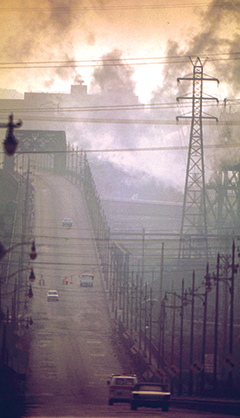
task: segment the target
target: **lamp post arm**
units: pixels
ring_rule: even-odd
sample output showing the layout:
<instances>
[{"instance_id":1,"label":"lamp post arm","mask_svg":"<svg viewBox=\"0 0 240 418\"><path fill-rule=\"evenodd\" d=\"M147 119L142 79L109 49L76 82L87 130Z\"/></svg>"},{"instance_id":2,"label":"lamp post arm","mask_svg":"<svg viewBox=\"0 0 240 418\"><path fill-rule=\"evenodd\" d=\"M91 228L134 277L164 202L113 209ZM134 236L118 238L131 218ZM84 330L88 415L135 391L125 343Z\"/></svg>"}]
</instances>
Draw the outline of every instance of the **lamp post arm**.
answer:
<instances>
[{"instance_id":1,"label":"lamp post arm","mask_svg":"<svg viewBox=\"0 0 240 418\"><path fill-rule=\"evenodd\" d=\"M24 271L28 271L30 268L31 267L26 267L24 268L23 268L19 270L15 271L15 272L7 276L7 278L8 280L14 276L18 273L20 273Z\"/></svg>"},{"instance_id":2,"label":"lamp post arm","mask_svg":"<svg viewBox=\"0 0 240 418\"><path fill-rule=\"evenodd\" d=\"M23 242L20 243L17 243L7 249L5 249L3 245L0 242L0 262L5 255L13 250L18 247L25 245L30 245L32 244L30 256L33 259L35 259L37 255L36 252L35 245L35 241L34 240Z\"/></svg>"},{"instance_id":3,"label":"lamp post arm","mask_svg":"<svg viewBox=\"0 0 240 418\"><path fill-rule=\"evenodd\" d=\"M20 246L25 245L29 245L33 242L31 241L26 241L28 242L17 243L5 250L5 254Z\"/></svg>"}]
</instances>

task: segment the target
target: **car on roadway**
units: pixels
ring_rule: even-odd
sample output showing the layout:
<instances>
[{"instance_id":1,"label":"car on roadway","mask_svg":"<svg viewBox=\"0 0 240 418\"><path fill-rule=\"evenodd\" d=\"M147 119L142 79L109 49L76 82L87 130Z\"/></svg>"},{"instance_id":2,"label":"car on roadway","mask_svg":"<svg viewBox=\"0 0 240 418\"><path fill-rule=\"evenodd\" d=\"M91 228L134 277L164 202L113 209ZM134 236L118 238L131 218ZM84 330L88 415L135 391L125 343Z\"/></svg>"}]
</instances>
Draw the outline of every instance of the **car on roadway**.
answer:
<instances>
[{"instance_id":1,"label":"car on roadway","mask_svg":"<svg viewBox=\"0 0 240 418\"><path fill-rule=\"evenodd\" d=\"M131 410L135 410L139 407L162 408L163 411L168 411L170 402L171 395L169 385L167 384L148 382L143 382L135 385L132 391L130 403L131 407Z\"/></svg>"},{"instance_id":2,"label":"car on roadway","mask_svg":"<svg viewBox=\"0 0 240 418\"><path fill-rule=\"evenodd\" d=\"M108 400L109 405L113 405L115 403L120 402L124 402L129 403L131 398L131 394L132 390L137 382L138 382L137 377L134 373L134 375L130 375L124 373L120 374L112 374L111 379L106 382L109 386L109 402Z\"/></svg>"},{"instance_id":3,"label":"car on roadway","mask_svg":"<svg viewBox=\"0 0 240 418\"><path fill-rule=\"evenodd\" d=\"M57 291L58 290L49 290L47 294L47 301L58 301L59 299L59 295Z\"/></svg>"},{"instance_id":4,"label":"car on roadway","mask_svg":"<svg viewBox=\"0 0 240 418\"><path fill-rule=\"evenodd\" d=\"M65 226L71 228L73 224L73 221L69 218L64 218L62 221L62 226L65 227Z\"/></svg>"},{"instance_id":5,"label":"car on roadway","mask_svg":"<svg viewBox=\"0 0 240 418\"><path fill-rule=\"evenodd\" d=\"M80 287L93 287L94 278L94 274L82 274L80 281Z\"/></svg>"}]
</instances>

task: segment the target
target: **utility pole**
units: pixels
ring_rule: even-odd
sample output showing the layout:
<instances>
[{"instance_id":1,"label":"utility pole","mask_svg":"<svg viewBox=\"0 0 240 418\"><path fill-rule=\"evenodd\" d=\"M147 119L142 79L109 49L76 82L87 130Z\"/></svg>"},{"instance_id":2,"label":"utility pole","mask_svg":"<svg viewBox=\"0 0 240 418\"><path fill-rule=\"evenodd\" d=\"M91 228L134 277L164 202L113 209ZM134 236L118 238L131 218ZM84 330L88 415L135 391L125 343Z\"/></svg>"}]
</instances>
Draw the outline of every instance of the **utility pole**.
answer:
<instances>
[{"instance_id":1,"label":"utility pole","mask_svg":"<svg viewBox=\"0 0 240 418\"><path fill-rule=\"evenodd\" d=\"M160 267L159 286L159 309L161 310L162 293L163 279L164 263L164 243L162 243L161 252L161 263Z\"/></svg>"},{"instance_id":2,"label":"utility pole","mask_svg":"<svg viewBox=\"0 0 240 418\"><path fill-rule=\"evenodd\" d=\"M191 303L191 324L190 343L190 365L191 365L193 361L194 347L194 307L195 287L195 271L193 271L192 282L192 287L191 294L192 298ZM193 392L193 386L194 382L193 377L193 372L190 368L189 373L189 384L188 395L191 396L192 396Z\"/></svg>"},{"instance_id":3,"label":"utility pole","mask_svg":"<svg viewBox=\"0 0 240 418\"><path fill-rule=\"evenodd\" d=\"M215 279L216 287L216 291L215 312L215 316L214 337L214 360L213 381L213 385L214 393L216 396L217 392L217 387L218 383L217 379L218 369L218 327L219 307L219 284L220 276L219 278L220 270L220 255L218 252L217 261L217 274Z\"/></svg>"},{"instance_id":4,"label":"utility pole","mask_svg":"<svg viewBox=\"0 0 240 418\"><path fill-rule=\"evenodd\" d=\"M191 119L191 126L187 165L185 184L185 189L182 216L180 233L179 258L190 258L202 255L208 258L207 230L206 207L206 196L205 183L203 145L202 123L203 119L214 119L217 121L216 117L203 115L203 101L219 100L210 96L203 96L203 81L215 81L219 84L219 80L203 74L203 64L198 56L194 64L190 57L193 68L193 75L178 78L177 81L192 81L192 96L186 96L178 97L176 101L188 99L192 101L192 115L177 116L177 122L180 119Z\"/></svg>"}]
</instances>

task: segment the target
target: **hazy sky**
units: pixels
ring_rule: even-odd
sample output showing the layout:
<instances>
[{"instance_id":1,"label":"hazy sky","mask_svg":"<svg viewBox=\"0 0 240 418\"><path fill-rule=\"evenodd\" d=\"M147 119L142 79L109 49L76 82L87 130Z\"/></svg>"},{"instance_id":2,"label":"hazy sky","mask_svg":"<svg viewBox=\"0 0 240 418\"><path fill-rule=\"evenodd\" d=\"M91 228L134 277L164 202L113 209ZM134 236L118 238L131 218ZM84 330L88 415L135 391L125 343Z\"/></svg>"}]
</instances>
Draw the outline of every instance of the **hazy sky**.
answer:
<instances>
[{"instance_id":1,"label":"hazy sky","mask_svg":"<svg viewBox=\"0 0 240 418\"><path fill-rule=\"evenodd\" d=\"M76 61L91 60L99 60L105 54L117 49L122 52L122 58L133 64L130 58L144 59L166 57L169 53L170 43L176 43L175 51L176 55L183 55L192 52L196 54L225 53L230 51L230 42L236 42L234 53L238 52L237 35L239 2L226 1L190 0L80 0L1 0L0 13L1 36L0 41L1 63L52 61L72 60ZM93 68L80 66L75 69L27 69L10 71L1 69L1 78L3 87L16 88L22 92L29 91L67 91L78 73L88 85ZM162 81L163 64L149 64L149 60L145 60L145 65L132 65L135 71L133 78L137 82L136 91L143 101L149 99L151 93Z\"/></svg>"},{"instance_id":2,"label":"hazy sky","mask_svg":"<svg viewBox=\"0 0 240 418\"><path fill-rule=\"evenodd\" d=\"M1 0L0 5L0 89L15 89L22 93L29 91L62 92L70 92L70 86L80 78L87 84L89 92L101 91L111 78L111 86L122 84L124 92L121 103L130 104L132 100L142 103L152 102L157 103L174 102L178 91L176 78L192 72L192 66L188 57L200 56L204 60L209 57L205 67L207 73L221 80L219 99L239 97L240 58L240 2L223 0L91 0ZM144 147L166 145L188 145L188 130L175 130L163 127L157 128L112 126L107 129L103 128L98 141L93 139L91 128L83 126L83 130L89 146L99 147L103 144L113 148L127 146ZM182 187L185 174L186 150L183 154L170 153L163 156L154 154L111 156L118 162L130 167L135 165L147 170L151 164L151 174L173 180ZM171 110L158 112L160 119L174 119ZM111 66L99 67L102 59ZM179 170L177 177L172 175L177 166ZM149 114L149 118L158 116L156 112ZM75 66L63 67L67 63ZM112 66L113 62L122 65Z\"/></svg>"}]
</instances>

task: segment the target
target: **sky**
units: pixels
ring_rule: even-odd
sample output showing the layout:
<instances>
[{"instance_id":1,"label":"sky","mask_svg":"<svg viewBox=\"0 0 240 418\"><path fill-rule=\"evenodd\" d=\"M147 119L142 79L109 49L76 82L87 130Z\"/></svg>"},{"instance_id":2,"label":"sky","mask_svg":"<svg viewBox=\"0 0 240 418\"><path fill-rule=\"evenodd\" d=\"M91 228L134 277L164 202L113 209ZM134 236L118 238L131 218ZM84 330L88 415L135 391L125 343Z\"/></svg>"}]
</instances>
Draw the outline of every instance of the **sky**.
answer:
<instances>
[{"instance_id":1,"label":"sky","mask_svg":"<svg viewBox=\"0 0 240 418\"><path fill-rule=\"evenodd\" d=\"M208 93L218 97L221 102L225 98L235 100L239 98L240 58L240 2L223 0L116 0L17 0L1 0L0 7L0 94L4 94L6 88L12 90L12 97L18 97L17 93L34 92L70 92L70 86L81 80L87 85L89 94L111 91L110 102L125 105L145 103L151 104L166 103L167 107L156 110L152 107L142 113L118 113L127 118L174 120L176 115L190 109L177 108L169 105L176 102L176 97L185 93L189 90L183 81L179 87L176 79L192 72L192 64L199 55L204 65L204 71L220 80L220 88L211 83L211 87L206 86ZM189 141L189 127L130 125L103 125L99 127L87 125L81 126L81 137L86 147L100 149L113 148L141 148L175 146L187 146ZM172 183L183 190L187 154L186 150L176 152L170 151L163 153L115 153L98 157L110 160L126 169L143 170L147 173ZM206 143L214 138L216 142L226 134L219 128L205 126ZM81 147L80 140L75 139L80 126L71 124L71 128L66 127L70 141ZM209 177L216 160L216 155L206 154L206 164ZM217 109L209 109L219 116L223 111L221 106ZM119 85L122 89L122 97L119 99Z\"/></svg>"},{"instance_id":2,"label":"sky","mask_svg":"<svg viewBox=\"0 0 240 418\"><path fill-rule=\"evenodd\" d=\"M199 14L203 11L201 6L195 14L192 8L183 3L178 8L176 0L171 3L169 8L167 1L157 1L158 8L152 8L143 1L113 1L45 0L38 2L34 0L22 1L2 1L0 10L1 28L1 62L18 62L61 61L72 60L77 61L101 59L103 55L117 49L121 51L123 58L145 58L164 57L166 48L166 44L169 39L176 40L184 34L187 38L189 30L194 33L194 26L199 24ZM81 67L74 70L58 69L38 71L34 70L28 72L27 78L21 76L25 71L2 72L3 80L6 80L7 85L12 85L22 92L39 90L56 91L69 90L69 81L79 74L89 84L92 68ZM157 65L142 65L136 68L137 93L143 98L147 97L160 81L161 68Z\"/></svg>"}]
</instances>

